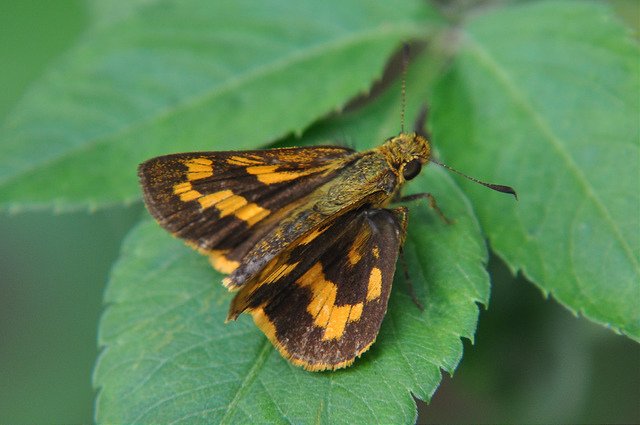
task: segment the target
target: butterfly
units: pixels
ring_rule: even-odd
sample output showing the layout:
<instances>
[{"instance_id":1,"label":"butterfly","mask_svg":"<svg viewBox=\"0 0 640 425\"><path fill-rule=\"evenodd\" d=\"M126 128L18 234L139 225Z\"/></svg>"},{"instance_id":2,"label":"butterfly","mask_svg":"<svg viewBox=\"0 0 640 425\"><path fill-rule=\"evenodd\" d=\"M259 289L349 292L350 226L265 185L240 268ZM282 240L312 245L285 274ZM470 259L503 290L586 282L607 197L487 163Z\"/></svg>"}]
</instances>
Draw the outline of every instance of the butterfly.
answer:
<instances>
[{"instance_id":1,"label":"butterfly","mask_svg":"<svg viewBox=\"0 0 640 425\"><path fill-rule=\"evenodd\" d=\"M422 134L401 132L374 149L362 152L339 146L316 146L244 151L180 153L153 158L140 165L138 172L147 208L161 226L209 258L214 269L229 275L222 280L225 287L237 293L230 306L227 320L234 320L243 312L251 314L256 324L284 357L292 363L311 371L332 370L349 366L374 343L386 312L397 259L407 231L407 207L390 205L422 194L402 198L399 194L404 183L416 177L427 163L434 162L429 141ZM486 183L471 179L496 190L516 194L510 187ZM428 194L424 194L436 208L434 199Z\"/></svg>"}]
</instances>

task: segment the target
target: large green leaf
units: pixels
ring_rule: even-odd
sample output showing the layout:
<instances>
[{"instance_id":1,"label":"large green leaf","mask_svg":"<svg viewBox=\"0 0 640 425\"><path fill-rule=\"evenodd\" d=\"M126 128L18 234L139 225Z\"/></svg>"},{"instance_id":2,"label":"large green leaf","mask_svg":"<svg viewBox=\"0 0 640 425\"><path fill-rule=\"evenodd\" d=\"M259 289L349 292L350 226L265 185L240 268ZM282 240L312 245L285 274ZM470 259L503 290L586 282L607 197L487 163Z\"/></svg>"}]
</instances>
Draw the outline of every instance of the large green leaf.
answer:
<instances>
[{"instance_id":1,"label":"large green leaf","mask_svg":"<svg viewBox=\"0 0 640 425\"><path fill-rule=\"evenodd\" d=\"M514 272L520 270L546 293L550 293L569 309L640 340L640 198L639 183L640 99L640 62L637 48L604 7L586 2L544 2L497 10L478 17L459 35L460 49L450 73L443 80L433 99L433 126L435 139L451 164L478 177L511 184L519 191L520 202L514 204L505 199L486 201L485 188L468 186L468 190L493 247L508 263Z\"/></svg>"},{"instance_id":2,"label":"large green leaf","mask_svg":"<svg viewBox=\"0 0 640 425\"><path fill-rule=\"evenodd\" d=\"M264 2L191 0L167 1L137 2L118 12L108 8L98 9L97 24L33 86L0 129L0 208L21 209L39 207L69 208L98 206L138 199L135 170L138 163L154 155L178 151L256 147L291 132L298 133L318 117L340 108L349 98L368 89L372 81L380 75L386 59L402 40L426 35L436 16L420 1L369 2L362 0L295 3L273 0Z\"/></svg>"}]
</instances>

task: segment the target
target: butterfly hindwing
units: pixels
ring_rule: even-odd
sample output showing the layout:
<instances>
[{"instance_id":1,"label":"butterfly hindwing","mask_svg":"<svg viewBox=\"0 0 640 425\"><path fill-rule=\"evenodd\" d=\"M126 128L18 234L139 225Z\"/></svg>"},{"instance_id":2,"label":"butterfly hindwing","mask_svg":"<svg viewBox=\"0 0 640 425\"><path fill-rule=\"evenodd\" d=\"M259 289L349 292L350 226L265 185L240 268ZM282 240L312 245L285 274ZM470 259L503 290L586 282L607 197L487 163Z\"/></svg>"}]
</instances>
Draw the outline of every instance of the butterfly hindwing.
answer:
<instances>
[{"instance_id":1,"label":"butterfly hindwing","mask_svg":"<svg viewBox=\"0 0 640 425\"><path fill-rule=\"evenodd\" d=\"M281 255L276 258L254 279L241 289L232 304L229 316L233 319L244 310L251 312L256 323L283 355L293 363L310 370L336 369L349 365L374 342L386 310L398 254L406 228L406 208L376 209L364 207L346 213L328 225L315 229L297 240Z\"/></svg>"},{"instance_id":2,"label":"butterfly hindwing","mask_svg":"<svg viewBox=\"0 0 640 425\"><path fill-rule=\"evenodd\" d=\"M345 159L354 153L350 148L326 147L273 149L269 150L217 152L199 152L169 155L154 158L141 164L138 171L148 209L161 225L175 235L186 240L191 245L212 256L212 262L218 270L229 273L235 266L223 255L251 236L266 232L265 223L276 224L275 213L291 205L331 178L346 164Z\"/></svg>"}]
</instances>

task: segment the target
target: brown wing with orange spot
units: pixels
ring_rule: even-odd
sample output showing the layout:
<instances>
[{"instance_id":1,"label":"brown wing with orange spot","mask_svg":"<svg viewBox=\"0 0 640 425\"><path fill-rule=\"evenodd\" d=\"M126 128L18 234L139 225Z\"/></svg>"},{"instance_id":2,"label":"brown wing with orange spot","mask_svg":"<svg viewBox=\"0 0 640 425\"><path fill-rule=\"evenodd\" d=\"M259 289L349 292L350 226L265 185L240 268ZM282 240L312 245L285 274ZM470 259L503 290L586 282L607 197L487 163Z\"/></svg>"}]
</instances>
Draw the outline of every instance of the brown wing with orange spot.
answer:
<instances>
[{"instance_id":1,"label":"brown wing with orange spot","mask_svg":"<svg viewBox=\"0 0 640 425\"><path fill-rule=\"evenodd\" d=\"M292 208L296 202L330 179L341 169L349 163L348 157L354 154L353 150L340 147L321 146L306 148L289 148L249 151L181 153L153 158L140 165L138 172L147 208L159 224L178 237L185 239L189 245L211 256L214 267L225 274L233 271L238 265L237 261L226 257L227 253L251 236L256 237L267 232L278 220L278 212Z\"/></svg>"},{"instance_id":2,"label":"brown wing with orange spot","mask_svg":"<svg viewBox=\"0 0 640 425\"><path fill-rule=\"evenodd\" d=\"M234 319L243 311L249 311L259 327L286 358L308 370L336 369L348 366L374 342L385 314L398 254L406 228L406 209L373 209L364 207L344 214L328 225L316 229L292 243L288 249L269 263L261 273L243 286L232 303L228 318Z\"/></svg>"}]
</instances>

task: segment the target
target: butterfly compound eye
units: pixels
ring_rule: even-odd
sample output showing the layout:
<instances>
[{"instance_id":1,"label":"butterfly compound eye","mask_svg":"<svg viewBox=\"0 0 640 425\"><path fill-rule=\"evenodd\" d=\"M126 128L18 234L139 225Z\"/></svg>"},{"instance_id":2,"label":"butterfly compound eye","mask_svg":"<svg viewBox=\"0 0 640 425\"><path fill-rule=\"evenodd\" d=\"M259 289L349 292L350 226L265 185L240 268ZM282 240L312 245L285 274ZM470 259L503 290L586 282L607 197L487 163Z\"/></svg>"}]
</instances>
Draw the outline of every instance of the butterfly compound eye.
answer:
<instances>
[{"instance_id":1,"label":"butterfly compound eye","mask_svg":"<svg viewBox=\"0 0 640 425\"><path fill-rule=\"evenodd\" d=\"M422 167L421 163L418 159L414 159L405 164L405 165L403 169L403 175L405 180L410 180L417 176L420 172Z\"/></svg>"}]
</instances>

